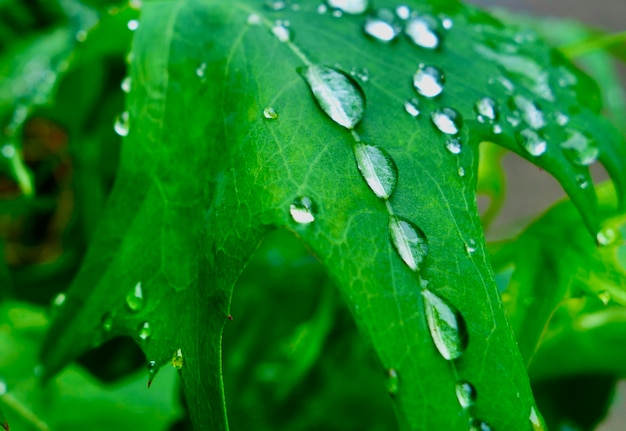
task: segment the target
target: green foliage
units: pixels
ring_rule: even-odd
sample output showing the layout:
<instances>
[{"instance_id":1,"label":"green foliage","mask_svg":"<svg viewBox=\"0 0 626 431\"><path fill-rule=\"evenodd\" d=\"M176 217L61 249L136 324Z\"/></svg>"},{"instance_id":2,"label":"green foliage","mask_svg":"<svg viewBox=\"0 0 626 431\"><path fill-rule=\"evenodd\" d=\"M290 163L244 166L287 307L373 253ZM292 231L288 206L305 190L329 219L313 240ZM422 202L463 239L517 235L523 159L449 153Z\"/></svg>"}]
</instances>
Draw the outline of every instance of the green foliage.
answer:
<instances>
[{"instance_id":1,"label":"green foliage","mask_svg":"<svg viewBox=\"0 0 626 431\"><path fill-rule=\"evenodd\" d=\"M166 429L180 414L170 395L174 370L178 372L189 418L176 426L206 430L253 429L543 430L542 410L550 425L592 426L602 415L616 377L625 374L623 352L609 351L615 340L623 340L626 257L623 244L626 148L622 134L600 115L603 97L617 87L606 52L591 65L591 73L603 79L601 88L563 55L611 45L581 26L561 32L587 45L553 50L525 20L504 15L504 21L456 1L412 1L408 20L391 0L358 11L358 2L288 2L188 0L115 3L59 0L53 12L38 2L30 15L50 17L5 30L29 34L20 42L3 41L0 57L0 118L5 119L0 166L6 191L0 204L7 262L0 262L2 314L0 374L9 390L2 398L10 421L25 429ZM500 162L507 149L553 174L569 196L513 239L487 245L484 232L497 215L506 195ZM583 374L608 374L599 406L582 419L549 402L553 381ZM77 360L104 381L132 375L118 390L104 387L71 362ZM613 181L596 189L588 169L599 160ZM612 118L619 118L625 104L617 96L609 106ZM481 220L476 202L477 194L491 198ZM31 303L52 301L53 320ZM144 383L136 374L137 355L148 366ZM0 7L20 16L29 13L8 2ZM142 350L122 341L127 336Z\"/></svg>"}]
</instances>

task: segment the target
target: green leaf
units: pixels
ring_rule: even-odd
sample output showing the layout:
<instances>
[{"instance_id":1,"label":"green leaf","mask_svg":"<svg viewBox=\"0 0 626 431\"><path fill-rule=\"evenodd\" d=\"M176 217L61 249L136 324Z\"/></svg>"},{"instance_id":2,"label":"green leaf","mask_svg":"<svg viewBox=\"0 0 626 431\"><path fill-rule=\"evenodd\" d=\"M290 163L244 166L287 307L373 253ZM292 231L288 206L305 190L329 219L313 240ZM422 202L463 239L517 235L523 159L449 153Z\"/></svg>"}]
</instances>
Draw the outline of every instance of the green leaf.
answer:
<instances>
[{"instance_id":1,"label":"green leaf","mask_svg":"<svg viewBox=\"0 0 626 431\"><path fill-rule=\"evenodd\" d=\"M0 405L0 426L1 426L7 431L9 430L9 425L6 419L5 418L3 410L2 412L2 408Z\"/></svg>"},{"instance_id":2,"label":"green leaf","mask_svg":"<svg viewBox=\"0 0 626 431\"><path fill-rule=\"evenodd\" d=\"M594 189L580 184L591 179L587 165L596 155L615 179L620 195L624 196L626 151L621 137L599 116L599 96L595 84L532 34L525 38L485 14L454 2L411 2L412 8L438 22L433 30L429 20L411 22L408 36L386 44L374 29L371 38L362 32L367 19L362 15L319 13L317 1L274 12L254 2L188 1L145 3L133 43L131 71L133 86L127 100L128 120L116 186L84 264L49 335L42 356L48 377L93 344L122 334L133 336L155 368L169 362L179 370L192 421L198 429L228 429L221 375L221 333L228 316L233 285L262 238L274 228L292 231L313 251L341 291L359 327L380 358L382 371L393 377L392 394L401 428L463 430L487 422L496 429L524 430L536 416L525 367L504 314L486 252L476 204L478 144L487 139L517 153L553 174L568 192L594 236L598 229ZM472 408L461 408L455 392L459 381L469 381L479 395ZM396 7L391 1L379 1L380 7ZM355 161L355 153L367 155L360 164ZM298 70L325 72L301 75ZM453 27L445 29L442 14Z\"/></svg>"}]
</instances>

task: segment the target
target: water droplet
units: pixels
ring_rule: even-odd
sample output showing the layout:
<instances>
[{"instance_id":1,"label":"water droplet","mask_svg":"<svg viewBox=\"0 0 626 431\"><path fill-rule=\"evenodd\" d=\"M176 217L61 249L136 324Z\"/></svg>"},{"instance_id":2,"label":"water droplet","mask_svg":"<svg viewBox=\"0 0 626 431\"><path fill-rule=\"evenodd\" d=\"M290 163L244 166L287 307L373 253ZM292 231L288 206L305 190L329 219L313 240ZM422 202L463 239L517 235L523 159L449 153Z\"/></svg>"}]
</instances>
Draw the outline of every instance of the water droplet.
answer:
<instances>
[{"instance_id":1,"label":"water droplet","mask_svg":"<svg viewBox=\"0 0 626 431\"><path fill-rule=\"evenodd\" d=\"M459 167L457 172L459 177L464 177L465 175L465 169L463 167Z\"/></svg>"},{"instance_id":2,"label":"water droplet","mask_svg":"<svg viewBox=\"0 0 626 431\"><path fill-rule=\"evenodd\" d=\"M397 23L393 12L388 9L379 9L375 14L368 17L365 22L364 27L365 33L373 38L382 42L389 42L396 38L396 36L400 33L401 29Z\"/></svg>"},{"instance_id":3,"label":"water droplet","mask_svg":"<svg viewBox=\"0 0 626 431\"><path fill-rule=\"evenodd\" d=\"M443 108L439 108L431 113L431 120L438 130L445 134L452 135L456 135L460 132L463 122L461 114L453 108L445 107Z\"/></svg>"},{"instance_id":4,"label":"water droplet","mask_svg":"<svg viewBox=\"0 0 626 431\"><path fill-rule=\"evenodd\" d=\"M282 0L266 0L265 5L266 9L273 11L280 11L286 9L287 5L286 1Z\"/></svg>"},{"instance_id":5,"label":"water droplet","mask_svg":"<svg viewBox=\"0 0 626 431\"><path fill-rule=\"evenodd\" d=\"M364 115L365 104L365 100L363 92L357 82L341 71L330 67L317 65L312 65L298 70L308 84L320 108L334 121L345 128L352 129L357 125Z\"/></svg>"},{"instance_id":6,"label":"water droplet","mask_svg":"<svg viewBox=\"0 0 626 431\"><path fill-rule=\"evenodd\" d=\"M440 43L440 37L436 30L436 23L431 17L425 16L418 16L409 20L406 26L405 31L406 34L417 46L428 49L434 49L438 47Z\"/></svg>"},{"instance_id":7,"label":"water droplet","mask_svg":"<svg viewBox=\"0 0 626 431\"><path fill-rule=\"evenodd\" d=\"M532 431L546 431L546 429L535 407L533 406L530 411L529 418L532 427Z\"/></svg>"},{"instance_id":8,"label":"water droplet","mask_svg":"<svg viewBox=\"0 0 626 431\"><path fill-rule=\"evenodd\" d=\"M149 378L148 383L148 388L150 388L155 377L159 370L159 368L157 365L156 361L149 361L147 364L148 374Z\"/></svg>"},{"instance_id":9,"label":"water droplet","mask_svg":"<svg viewBox=\"0 0 626 431\"><path fill-rule=\"evenodd\" d=\"M278 114L273 107L266 107L263 111L263 116L267 119L271 119L273 120L278 119Z\"/></svg>"},{"instance_id":10,"label":"water droplet","mask_svg":"<svg viewBox=\"0 0 626 431\"><path fill-rule=\"evenodd\" d=\"M15 156L16 155L16 151L15 147L11 144L7 144L3 145L0 151L1 151L3 157L7 158L11 158Z\"/></svg>"},{"instance_id":11,"label":"water droplet","mask_svg":"<svg viewBox=\"0 0 626 431\"><path fill-rule=\"evenodd\" d=\"M195 72L198 77L201 78L205 77L207 65L205 62L203 62L196 68Z\"/></svg>"},{"instance_id":12,"label":"water droplet","mask_svg":"<svg viewBox=\"0 0 626 431\"><path fill-rule=\"evenodd\" d=\"M257 14L250 14L247 18L246 22L248 25L255 26L261 25L262 21L261 17Z\"/></svg>"},{"instance_id":13,"label":"water droplet","mask_svg":"<svg viewBox=\"0 0 626 431\"><path fill-rule=\"evenodd\" d=\"M67 299L65 293L60 293L56 295L55 296L52 301L52 306L56 308L59 308L63 306Z\"/></svg>"},{"instance_id":14,"label":"water droplet","mask_svg":"<svg viewBox=\"0 0 626 431\"><path fill-rule=\"evenodd\" d=\"M120 86L123 92L127 94L130 93L132 86L132 79L130 76L126 76L121 82Z\"/></svg>"},{"instance_id":15,"label":"water droplet","mask_svg":"<svg viewBox=\"0 0 626 431\"><path fill-rule=\"evenodd\" d=\"M547 148L547 142L534 131L529 129L524 129L516 134L517 141L526 152L532 156L537 157L542 155L546 152Z\"/></svg>"},{"instance_id":16,"label":"water droplet","mask_svg":"<svg viewBox=\"0 0 626 431\"><path fill-rule=\"evenodd\" d=\"M107 312L102 315L101 320L101 326L104 331L107 332L111 331L113 327L113 315L109 312Z\"/></svg>"},{"instance_id":17,"label":"water droplet","mask_svg":"<svg viewBox=\"0 0 626 431\"><path fill-rule=\"evenodd\" d=\"M368 6L368 0L328 0L327 2L330 7L341 11L350 14L359 14L364 13Z\"/></svg>"},{"instance_id":18,"label":"water droplet","mask_svg":"<svg viewBox=\"0 0 626 431\"><path fill-rule=\"evenodd\" d=\"M413 83L417 92L424 97L431 98L435 97L442 93L444 86L444 74L440 69L434 66L429 66L422 64L420 64L413 77Z\"/></svg>"},{"instance_id":19,"label":"water droplet","mask_svg":"<svg viewBox=\"0 0 626 431\"><path fill-rule=\"evenodd\" d=\"M448 360L452 360L460 357L467 347L468 339L468 335L465 322L459 311L442 298L427 289L422 289L422 295L424 299L426 317L432 338L437 349L444 359Z\"/></svg>"},{"instance_id":20,"label":"water droplet","mask_svg":"<svg viewBox=\"0 0 626 431\"><path fill-rule=\"evenodd\" d=\"M566 126L569 122L569 117L565 114L560 112L556 114L555 118L558 125L562 126Z\"/></svg>"},{"instance_id":21,"label":"water droplet","mask_svg":"<svg viewBox=\"0 0 626 431\"><path fill-rule=\"evenodd\" d=\"M114 130L119 136L124 137L128 135L129 131L129 115L128 111L125 111L119 115L116 119L114 125Z\"/></svg>"},{"instance_id":22,"label":"water droplet","mask_svg":"<svg viewBox=\"0 0 626 431\"><path fill-rule=\"evenodd\" d=\"M498 124L494 124L492 130L495 135L503 133L503 131L502 126Z\"/></svg>"},{"instance_id":23,"label":"water droplet","mask_svg":"<svg viewBox=\"0 0 626 431\"><path fill-rule=\"evenodd\" d=\"M128 3L130 8L137 11L140 11L142 7L142 0L129 0L129 2Z\"/></svg>"},{"instance_id":24,"label":"water droplet","mask_svg":"<svg viewBox=\"0 0 626 431\"><path fill-rule=\"evenodd\" d=\"M603 290L596 293L598 298L605 306L608 305L612 298L611 294L610 292L606 290Z\"/></svg>"},{"instance_id":25,"label":"water droplet","mask_svg":"<svg viewBox=\"0 0 626 431\"><path fill-rule=\"evenodd\" d=\"M490 425L483 421L478 419L472 419L470 425L469 431L493 431Z\"/></svg>"},{"instance_id":26,"label":"water droplet","mask_svg":"<svg viewBox=\"0 0 626 431\"><path fill-rule=\"evenodd\" d=\"M445 146L447 150L451 153L456 155L461 153L462 149L462 145L460 140L455 138L453 138L447 140Z\"/></svg>"},{"instance_id":27,"label":"water droplet","mask_svg":"<svg viewBox=\"0 0 626 431\"><path fill-rule=\"evenodd\" d=\"M398 7L397 5L395 12L398 17L399 18L404 21L409 19L411 14L410 6L406 5L399 5Z\"/></svg>"},{"instance_id":28,"label":"water droplet","mask_svg":"<svg viewBox=\"0 0 626 431\"><path fill-rule=\"evenodd\" d=\"M384 199L388 199L394 191L398 179L397 169L395 163L389 154L383 149L372 145L361 143L357 143L354 147L354 153L358 168L366 182L370 188L378 198Z\"/></svg>"},{"instance_id":29,"label":"water droplet","mask_svg":"<svg viewBox=\"0 0 626 431\"><path fill-rule=\"evenodd\" d=\"M476 252L477 250L477 245L475 240L474 239L470 239L465 245L466 252L470 255Z\"/></svg>"},{"instance_id":30,"label":"water droplet","mask_svg":"<svg viewBox=\"0 0 626 431\"><path fill-rule=\"evenodd\" d=\"M387 383L387 387L388 393L392 396L393 396L398 393L399 387L399 377L396 370L397 369L391 368L388 370Z\"/></svg>"},{"instance_id":31,"label":"water droplet","mask_svg":"<svg viewBox=\"0 0 626 431\"><path fill-rule=\"evenodd\" d=\"M488 97L484 97L476 102L474 107L477 114L492 121L496 120L497 116L497 109L496 102L492 98Z\"/></svg>"},{"instance_id":32,"label":"water droplet","mask_svg":"<svg viewBox=\"0 0 626 431\"><path fill-rule=\"evenodd\" d=\"M452 19L448 17L446 17L442 19L442 27L446 30L450 30L454 25L454 23Z\"/></svg>"},{"instance_id":33,"label":"water droplet","mask_svg":"<svg viewBox=\"0 0 626 431\"><path fill-rule=\"evenodd\" d=\"M337 9L338 10L333 10L332 15L333 17L338 18L342 17L343 16L343 12L342 11Z\"/></svg>"},{"instance_id":34,"label":"water droplet","mask_svg":"<svg viewBox=\"0 0 626 431\"><path fill-rule=\"evenodd\" d=\"M369 79L369 70L366 68L353 68L350 73L351 76L361 81L362 82L367 82Z\"/></svg>"},{"instance_id":35,"label":"water droplet","mask_svg":"<svg viewBox=\"0 0 626 431\"><path fill-rule=\"evenodd\" d=\"M139 25L139 21L135 19L131 19L133 20L129 20L127 24L127 28L132 31L134 31L138 29Z\"/></svg>"},{"instance_id":36,"label":"water droplet","mask_svg":"<svg viewBox=\"0 0 626 431\"><path fill-rule=\"evenodd\" d=\"M581 189L585 189L589 187L590 183L584 175L581 174L576 176L576 180L578 185Z\"/></svg>"},{"instance_id":37,"label":"water droplet","mask_svg":"<svg viewBox=\"0 0 626 431\"><path fill-rule=\"evenodd\" d=\"M177 349L172 358L171 363L173 367L179 370L183 368L184 362L182 349L178 348L180 349Z\"/></svg>"},{"instance_id":38,"label":"water droplet","mask_svg":"<svg viewBox=\"0 0 626 431\"><path fill-rule=\"evenodd\" d=\"M8 386L4 378L0 377L0 396L4 396L8 391Z\"/></svg>"},{"instance_id":39,"label":"water droplet","mask_svg":"<svg viewBox=\"0 0 626 431\"><path fill-rule=\"evenodd\" d=\"M317 8L317 12L320 14L325 14L327 11L327 6L324 4L319 4Z\"/></svg>"},{"instance_id":40,"label":"water droplet","mask_svg":"<svg viewBox=\"0 0 626 431\"><path fill-rule=\"evenodd\" d=\"M140 310L144 305L144 301L143 290L140 282L138 282L131 291L127 294L126 299L126 303L129 309L135 312Z\"/></svg>"},{"instance_id":41,"label":"water droplet","mask_svg":"<svg viewBox=\"0 0 626 431\"><path fill-rule=\"evenodd\" d=\"M476 401L477 397L477 393L475 387L470 383L466 381L461 381L456 384L456 393L458 401L462 408L466 409L472 406Z\"/></svg>"},{"instance_id":42,"label":"water droplet","mask_svg":"<svg viewBox=\"0 0 626 431\"><path fill-rule=\"evenodd\" d=\"M390 238L393 246L401 258L410 269L416 272L420 270L421 265L428 252L428 242L426 236L422 230L409 221L393 215L390 219Z\"/></svg>"},{"instance_id":43,"label":"water droplet","mask_svg":"<svg viewBox=\"0 0 626 431\"><path fill-rule=\"evenodd\" d=\"M529 99L521 95L516 95L511 100L511 107L514 109L519 109L522 118L532 129L537 130L541 129L546 126L546 121L543 113L535 103Z\"/></svg>"},{"instance_id":44,"label":"water droplet","mask_svg":"<svg viewBox=\"0 0 626 431\"><path fill-rule=\"evenodd\" d=\"M144 321L139 325L138 330L138 335L140 339L145 341L146 340L152 335L152 329L148 321Z\"/></svg>"},{"instance_id":45,"label":"water droplet","mask_svg":"<svg viewBox=\"0 0 626 431\"><path fill-rule=\"evenodd\" d=\"M310 198L305 196L297 199L290 205L290 214L292 218L296 223L303 224L309 224L315 221L315 215L316 211L314 202Z\"/></svg>"},{"instance_id":46,"label":"water droplet","mask_svg":"<svg viewBox=\"0 0 626 431\"><path fill-rule=\"evenodd\" d=\"M566 132L566 140L560 144L565 151L566 156L575 164L583 166L589 166L597 161L599 154L599 150L595 140L578 131L569 129Z\"/></svg>"},{"instance_id":47,"label":"water droplet","mask_svg":"<svg viewBox=\"0 0 626 431\"><path fill-rule=\"evenodd\" d=\"M405 110L410 116L415 117L419 116L420 112L419 107L419 100L416 98L413 98L406 100L404 104L404 108Z\"/></svg>"},{"instance_id":48,"label":"water droplet","mask_svg":"<svg viewBox=\"0 0 626 431\"><path fill-rule=\"evenodd\" d=\"M87 40L88 35L87 31L83 30L76 31L75 38L77 42L83 42Z\"/></svg>"},{"instance_id":49,"label":"water droplet","mask_svg":"<svg viewBox=\"0 0 626 431\"><path fill-rule=\"evenodd\" d=\"M277 20L272 28L272 32L280 42L287 42L291 40L292 35L287 21Z\"/></svg>"},{"instance_id":50,"label":"water droplet","mask_svg":"<svg viewBox=\"0 0 626 431\"><path fill-rule=\"evenodd\" d=\"M617 239L617 235L614 229L610 228L606 228L597 233L596 238L599 245L606 246L610 245Z\"/></svg>"}]
</instances>

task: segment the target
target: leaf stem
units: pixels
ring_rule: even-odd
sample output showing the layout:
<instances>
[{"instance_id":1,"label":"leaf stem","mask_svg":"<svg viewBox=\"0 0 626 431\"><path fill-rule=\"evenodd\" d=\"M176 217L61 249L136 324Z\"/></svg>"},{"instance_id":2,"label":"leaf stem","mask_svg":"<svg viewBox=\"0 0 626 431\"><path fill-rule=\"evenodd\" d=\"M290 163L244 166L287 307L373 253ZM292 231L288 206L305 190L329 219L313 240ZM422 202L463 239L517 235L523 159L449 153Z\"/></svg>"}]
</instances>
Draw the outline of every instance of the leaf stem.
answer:
<instances>
[{"instance_id":1,"label":"leaf stem","mask_svg":"<svg viewBox=\"0 0 626 431\"><path fill-rule=\"evenodd\" d=\"M620 43L626 42L626 31L616 33L603 35L561 46L559 49L565 56L571 59L576 58L595 51L609 48Z\"/></svg>"}]
</instances>

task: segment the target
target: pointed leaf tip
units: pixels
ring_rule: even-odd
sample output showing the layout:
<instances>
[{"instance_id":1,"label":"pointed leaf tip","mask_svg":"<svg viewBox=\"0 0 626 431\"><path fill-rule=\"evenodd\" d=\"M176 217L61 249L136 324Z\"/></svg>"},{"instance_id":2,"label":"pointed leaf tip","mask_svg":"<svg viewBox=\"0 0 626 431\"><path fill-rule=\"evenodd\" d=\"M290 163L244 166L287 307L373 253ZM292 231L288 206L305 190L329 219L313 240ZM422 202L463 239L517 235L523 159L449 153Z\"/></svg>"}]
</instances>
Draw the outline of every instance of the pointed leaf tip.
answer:
<instances>
[{"instance_id":1,"label":"pointed leaf tip","mask_svg":"<svg viewBox=\"0 0 626 431\"><path fill-rule=\"evenodd\" d=\"M7 421L5 420L3 424L2 422L2 428L7 431L11 430L10 429L10 427Z\"/></svg>"}]
</instances>

